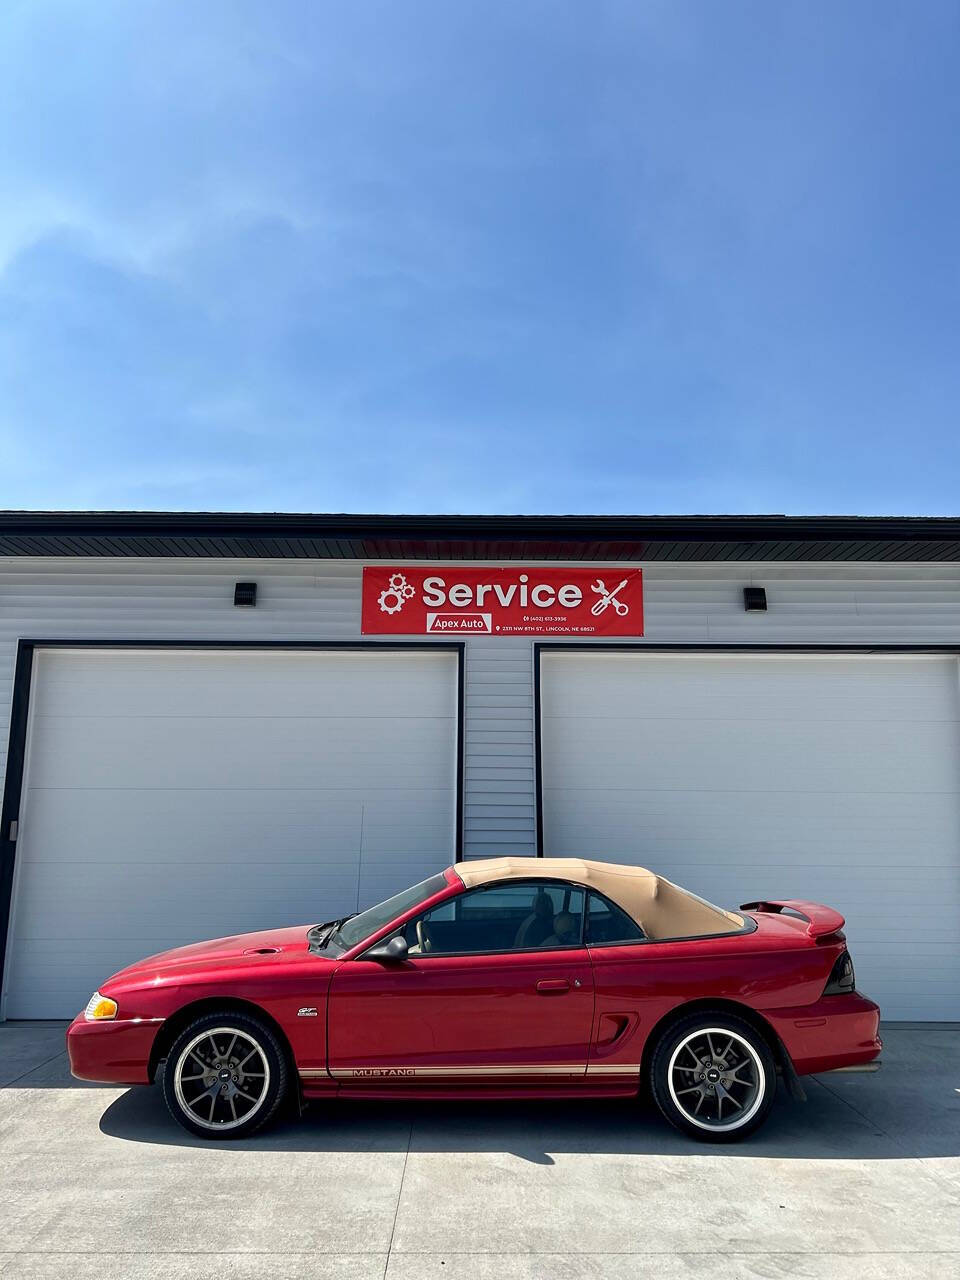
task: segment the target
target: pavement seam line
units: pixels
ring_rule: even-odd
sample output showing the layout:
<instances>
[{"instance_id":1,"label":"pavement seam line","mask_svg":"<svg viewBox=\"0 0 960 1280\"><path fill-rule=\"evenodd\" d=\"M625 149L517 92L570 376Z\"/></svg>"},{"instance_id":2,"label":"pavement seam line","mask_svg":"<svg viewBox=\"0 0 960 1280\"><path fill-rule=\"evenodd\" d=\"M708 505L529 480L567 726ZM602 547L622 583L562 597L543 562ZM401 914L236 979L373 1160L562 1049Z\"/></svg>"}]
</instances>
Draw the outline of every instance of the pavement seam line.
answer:
<instances>
[{"instance_id":1,"label":"pavement seam line","mask_svg":"<svg viewBox=\"0 0 960 1280\"><path fill-rule=\"evenodd\" d=\"M11 1262L22 1256L54 1258L94 1257L182 1257L277 1258L294 1257L312 1259L317 1256L316 1250L287 1250L282 1253L274 1250L96 1250L52 1250L30 1249L12 1251L0 1249L0 1257L7 1253ZM544 1258L557 1257L566 1259L656 1257L716 1258L716 1249L690 1250L599 1250L572 1254L568 1251L546 1250L456 1251L435 1249L427 1251L405 1251L404 1256L412 1258L437 1257ZM960 1257L960 1249L919 1248L906 1250L872 1250L855 1252L829 1249L793 1250L738 1250L726 1253L725 1257L752 1259L769 1257L800 1258L834 1257L851 1258L889 1257L900 1258L935 1256ZM380 1256L379 1249L367 1252L336 1251L325 1256L333 1258L368 1258Z\"/></svg>"},{"instance_id":2,"label":"pavement seam line","mask_svg":"<svg viewBox=\"0 0 960 1280\"><path fill-rule=\"evenodd\" d=\"M67 1250L26 1249L13 1251L0 1249L0 1256L7 1254L13 1260L21 1256L51 1257L229 1257L233 1258L282 1257L316 1258L316 1250L206 1250L162 1250L154 1249L122 1250ZM557 1250L434 1250L405 1251L404 1256L415 1258L439 1256L470 1257L559 1257L564 1258L621 1257L717 1257L717 1249L689 1250L596 1250L579 1253ZM727 1252L724 1256L741 1258L774 1257L832 1257L855 1258L871 1257L960 1256L960 1249L923 1248L914 1249L850 1251L831 1249L791 1250L743 1249ZM370 1258L380 1256L380 1250L360 1251L333 1251L328 1257Z\"/></svg>"},{"instance_id":3,"label":"pavement seam line","mask_svg":"<svg viewBox=\"0 0 960 1280\"><path fill-rule=\"evenodd\" d=\"M32 1066L12 1080L0 1086L0 1089L12 1088L19 1082L34 1072L39 1070L53 1062L58 1058L66 1056L66 1050L60 1050L49 1058Z\"/></svg>"},{"instance_id":4,"label":"pavement seam line","mask_svg":"<svg viewBox=\"0 0 960 1280\"><path fill-rule=\"evenodd\" d=\"M814 1075L815 1082L834 1098L847 1107L872 1128L879 1129L882 1134L899 1146L904 1146L901 1141L889 1133L877 1122L860 1110L856 1106Z\"/></svg>"},{"instance_id":5,"label":"pavement seam line","mask_svg":"<svg viewBox=\"0 0 960 1280\"><path fill-rule=\"evenodd\" d=\"M413 1121L411 1120L408 1131L408 1139L403 1162L396 1206L384 1264L382 1280L386 1280L388 1272L398 1217L410 1148L412 1143Z\"/></svg>"},{"instance_id":6,"label":"pavement seam line","mask_svg":"<svg viewBox=\"0 0 960 1280\"><path fill-rule=\"evenodd\" d=\"M316 1250L239 1250L219 1249L209 1250L187 1249L171 1250L149 1249L121 1250L58 1250L38 1249L6 1250L0 1249L0 1257L6 1252L12 1260L24 1256L55 1258L92 1257L208 1257L255 1258L259 1257L278 1258L293 1257L316 1258ZM381 1250L365 1251L335 1251L327 1256L341 1258L367 1258L380 1256Z\"/></svg>"},{"instance_id":7,"label":"pavement seam line","mask_svg":"<svg viewBox=\"0 0 960 1280\"><path fill-rule=\"evenodd\" d=\"M902 1150L905 1159L911 1160L922 1172L955 1197L957 1192L950 1181L941 1177L935 1169L929 1168L922 1157L911 1155L903 1141L886 1130L880 1123L875 1121L820 1079L814 1075L814 1081L832 1097L839 1101L865 1122Z\"/></svg>"}]
</instances>

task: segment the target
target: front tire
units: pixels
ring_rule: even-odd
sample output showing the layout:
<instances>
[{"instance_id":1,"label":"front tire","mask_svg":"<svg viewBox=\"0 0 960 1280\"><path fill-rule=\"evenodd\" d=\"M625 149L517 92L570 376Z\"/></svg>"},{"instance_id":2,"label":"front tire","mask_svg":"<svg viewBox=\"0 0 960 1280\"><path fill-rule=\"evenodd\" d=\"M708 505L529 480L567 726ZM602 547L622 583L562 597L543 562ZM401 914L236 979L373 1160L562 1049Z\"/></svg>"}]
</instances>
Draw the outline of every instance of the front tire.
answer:
<instances>
[{"instance_id":1,"label":"front tire","mask_svg":"<svg viewBox=\"0 0 960 1280\"><path fill-rule=\"evenodd\" d=\"M161 1083L165 1102L173 1117L192 1134L207 1139L234 1139L248 1136L272 1121L288 1089L288 1069L284 1051L271 1027L251 1014L230 1012L204 1014L193 1021L180 1033L170 1050L162 1071Z\"/></svg>"},{"instance_id":2,"label":"front tire","mask_svg":"<svg viewBox=\"0 0 960 1280\"><path fill-rule=\"evenodd\" d=\"M735 1142L758 1128L766 1118L775 1098L777 1076L773 1053L765 1040L747 1021L728 1013L707 1011L689 1016L667 1029L656 1046L651 1065L650 1084L659 1109L676 1128L703 1142Z\"/></svg>"}]
</instances>

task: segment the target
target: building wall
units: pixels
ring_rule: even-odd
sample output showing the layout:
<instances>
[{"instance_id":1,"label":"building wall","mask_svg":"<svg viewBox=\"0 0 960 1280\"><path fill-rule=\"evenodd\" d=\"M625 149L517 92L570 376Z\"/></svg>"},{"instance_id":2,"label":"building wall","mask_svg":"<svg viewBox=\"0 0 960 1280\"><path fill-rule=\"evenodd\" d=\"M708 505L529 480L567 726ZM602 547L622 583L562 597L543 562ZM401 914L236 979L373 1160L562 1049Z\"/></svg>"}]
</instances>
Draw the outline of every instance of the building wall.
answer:
<instances>
[{"instance_id":1,"label":"building wall","mask_svg":"<svg viewBox=\"0 0 960 1280\"><path fill-rule=\"evenodd\" d=\"M361 565L347 561L111 560L79 559L12 559L0 561L0 771L4 770L17 639L190 640L359 640ZM751 644L960 644L960 566L947 564L745 563L657 563L645 569L646 638L636 643ZM535 786L533 706L533 644L529 638L466 637L465 804L465 856L535 851ZM256 609L233 608L233 583L239 579L254 579L260 584ZM743 585L765 585L769 607L767 614L746 614L741 603Z\"/></svg>"}]
</instances>

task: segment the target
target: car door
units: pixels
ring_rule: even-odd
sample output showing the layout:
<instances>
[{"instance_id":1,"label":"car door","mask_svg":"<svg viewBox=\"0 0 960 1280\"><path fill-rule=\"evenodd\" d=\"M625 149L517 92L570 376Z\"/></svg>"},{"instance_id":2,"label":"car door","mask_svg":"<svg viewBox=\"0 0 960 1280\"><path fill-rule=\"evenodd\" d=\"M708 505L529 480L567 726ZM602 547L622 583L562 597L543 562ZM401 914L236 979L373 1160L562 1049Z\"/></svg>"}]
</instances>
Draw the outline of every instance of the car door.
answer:
<instances>
[{"instance_id":1,"label":"car door","mask_svg":"<svg viewBox=\"0 0 960 1280\"><path fill-rule=\"evenodd\" d=\"M652 959L658 948L647 939L639 925L622 909L592 889L588 894L584 935L594 973L595 989L594 1025L587 1074L591 1080L600 1078L605 1086L636 1087L639 1082L644 1041L651 1028L672 1005L665 991L669 974Z\"/></svg>"},{"instance_id":2,"label":"car door","mask_svg":"<svg viewBox=\"0 0 960 1280\"><path fill-rule=\"evenodd\" d=\"M466 892L437 906L403 928L410 949L405 962L387 963L359 958L344 962L332 977L328 1011L329 1071L347 1087L383 1086L386 1081L439 1086L474 1082L508 1087L512 1084L559 1084L585 1075L593 1020L594 991L591 963L583 942L584 889L563 881L530 881L489 884Z\"/></svg>"}]
</instances>

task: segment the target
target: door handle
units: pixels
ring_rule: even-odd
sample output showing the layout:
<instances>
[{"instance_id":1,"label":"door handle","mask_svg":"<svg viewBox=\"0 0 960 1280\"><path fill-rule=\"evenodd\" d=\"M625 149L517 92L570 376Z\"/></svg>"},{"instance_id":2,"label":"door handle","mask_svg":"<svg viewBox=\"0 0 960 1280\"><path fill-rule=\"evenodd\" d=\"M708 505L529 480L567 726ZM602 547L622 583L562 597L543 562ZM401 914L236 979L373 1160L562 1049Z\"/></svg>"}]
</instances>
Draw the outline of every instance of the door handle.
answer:
<instances>
[{"instance_id":1,"label":"door handle","mask_svg":"<svg viewBox=\"0 0 960 1280\"><path fill-rule=\"evenodd\" d=\"M536 991L540 994L550 995L551 994L562 994L570 991L570 984L568 980L564 979L559 979L555 980L539 980L536 984Z\"/></svg>"}]
</instances>

